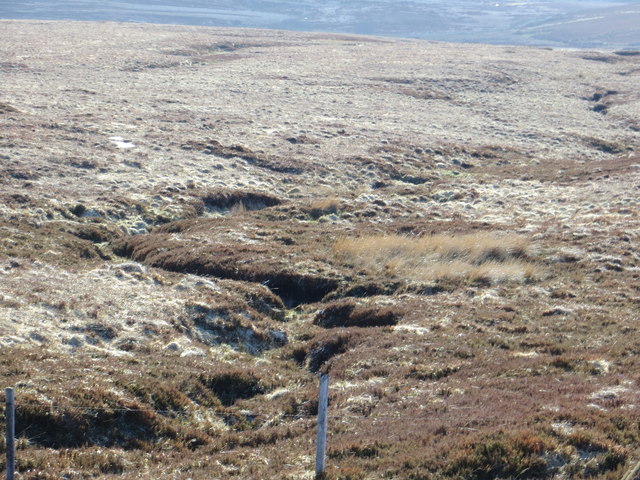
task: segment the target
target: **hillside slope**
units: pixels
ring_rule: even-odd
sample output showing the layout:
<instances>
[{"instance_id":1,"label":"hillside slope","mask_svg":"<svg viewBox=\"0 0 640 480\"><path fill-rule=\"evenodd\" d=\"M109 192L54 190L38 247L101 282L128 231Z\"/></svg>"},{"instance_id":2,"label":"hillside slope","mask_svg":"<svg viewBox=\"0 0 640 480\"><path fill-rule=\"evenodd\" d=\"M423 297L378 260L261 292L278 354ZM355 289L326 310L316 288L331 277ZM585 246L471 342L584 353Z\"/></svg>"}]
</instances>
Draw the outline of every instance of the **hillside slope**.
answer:
<instances>
[{"instance_id":1,"label":"hillside slope","mask_svg":"<svg viewBox=\"0 0 640 480\"><path fill-rule=\"evenodd\" d=\"M306 1L272 0L268 2L252 0L216 0L192 0L187 3L173 0L104 1L98 4L92 0L14 0L0 5L0 19L21 19L128 22L242 28L260 28L385 36L440 41L581 48L640 49L640 3L635 0L570 0L510 2L463 0L414 0L399 2L395 0L334 0L322 2Z\"/></svg>"},{"instance_id":2,"label":"hillside slope","mask_svg":"<svg viewBox=\"0 0 640 480\"><path fill-rule=\"evenodd\" d=\"M449 44L337 35L103 23L1 21L0 34L0 379L18 392L18 470L30 479L139 478L312 478L318 371L331 373L328 478L619 478L638 458L640 251L640 56L608 52Z\"/></svg>"}]
</instances>

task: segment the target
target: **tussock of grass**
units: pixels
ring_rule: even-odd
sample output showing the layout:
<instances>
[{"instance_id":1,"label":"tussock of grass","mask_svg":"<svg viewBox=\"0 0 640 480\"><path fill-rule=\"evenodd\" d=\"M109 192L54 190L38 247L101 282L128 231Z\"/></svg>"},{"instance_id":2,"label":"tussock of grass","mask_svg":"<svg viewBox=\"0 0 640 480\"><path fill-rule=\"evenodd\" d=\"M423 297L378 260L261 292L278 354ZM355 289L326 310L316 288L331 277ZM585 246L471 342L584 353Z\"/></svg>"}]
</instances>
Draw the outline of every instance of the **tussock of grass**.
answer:
<instances>
[{"instance_id":1,"label":"tussock of grass","mask_svg":"<svg viewBox=\"0 0 640 480\"><path fill-rule=\"evenodd\" d=\"M441 235L410 237L398 235L372 236L357 238L341 238L335 243L334 250L345 260L385 274L415 281L476 281L480 282L521 281L533 279L539 274L538 267L530 261L532 249L526 238L515 235L507 235L494 232L484 232L457 236Z\"/></svg>"},{"instance_id":2,"label":"tussock of grass","mask_svg":"<svg viewBox=\"0 0 640 480\"><path fill-rule=\"evenodd\" d=\"M389 307L369 306L363 306L359 305L352 299L345 299L330 303L318 312L313 323L325 328L344 327L375 327L396 325L401 317L401 312Z\"/></svg>"},{"instance_id":3,"label":"tussock of grass","mask_svg":"<svg viewBox=\"0 0 640 480\"><path fill-rule=\"evenodd\" d=\"M315 201L308 207L308 211L312 218L316 219L324 215L333 214L337 213L339 209L340 205L339 199L335 196L331 196L326 198Z\"/></svg>"}]
</instances>

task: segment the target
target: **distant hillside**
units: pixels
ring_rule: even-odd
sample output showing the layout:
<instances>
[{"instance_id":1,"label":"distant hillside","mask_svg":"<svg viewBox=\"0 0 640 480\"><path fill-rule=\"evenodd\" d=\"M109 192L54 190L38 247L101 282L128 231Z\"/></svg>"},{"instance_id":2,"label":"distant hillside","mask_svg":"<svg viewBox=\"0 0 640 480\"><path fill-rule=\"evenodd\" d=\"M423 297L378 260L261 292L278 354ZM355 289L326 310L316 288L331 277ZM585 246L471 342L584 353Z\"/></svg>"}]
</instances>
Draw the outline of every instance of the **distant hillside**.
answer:
<instances>
[{"instance_id":1,"label":"distant hillside","mask_svg":"<svg viewBox=\"0 0 640 480\"><path fill-rule=\"evenodd\" d=\"M473 1L467 0L441 1L396 1L390 0L356 1L336 0L324 2L274 0L268 2L223 0L216 2L201 0L182 2L175 0L152 0L95 2L91 0L70 1L66 0L18 0L0 5L0 18L21 19L84 20L282 29L287 30L333 32L416 38L441 41L588 48L640 48L640 3L636 1L568 1L548 2L537 0L527 2Z\"/></svg>"}]
</instances>

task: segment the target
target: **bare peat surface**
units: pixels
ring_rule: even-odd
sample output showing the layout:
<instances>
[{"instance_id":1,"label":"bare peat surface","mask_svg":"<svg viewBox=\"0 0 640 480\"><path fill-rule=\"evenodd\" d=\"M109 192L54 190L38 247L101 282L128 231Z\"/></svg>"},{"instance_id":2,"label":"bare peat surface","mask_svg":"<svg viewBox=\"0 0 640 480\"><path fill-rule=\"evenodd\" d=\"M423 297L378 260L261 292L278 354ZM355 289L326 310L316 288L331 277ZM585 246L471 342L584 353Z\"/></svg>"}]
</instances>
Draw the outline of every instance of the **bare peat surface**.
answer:
<instances>
[{"instance_id":1,"label":"bare peat surface","mask_svg":"<svg viewBox=\"0 0 640 480\"><path fill-rule=\"evenodd\" d=\"M18 411L18 470L22 479L244 478L313 478L317 372L331 373L327 479L621 478L639 459L640 163L640 56L619 52L453 44L328 34L107 23L0 21L0 375L2 386L16 387Z\"/></svg>"}]
</instances>

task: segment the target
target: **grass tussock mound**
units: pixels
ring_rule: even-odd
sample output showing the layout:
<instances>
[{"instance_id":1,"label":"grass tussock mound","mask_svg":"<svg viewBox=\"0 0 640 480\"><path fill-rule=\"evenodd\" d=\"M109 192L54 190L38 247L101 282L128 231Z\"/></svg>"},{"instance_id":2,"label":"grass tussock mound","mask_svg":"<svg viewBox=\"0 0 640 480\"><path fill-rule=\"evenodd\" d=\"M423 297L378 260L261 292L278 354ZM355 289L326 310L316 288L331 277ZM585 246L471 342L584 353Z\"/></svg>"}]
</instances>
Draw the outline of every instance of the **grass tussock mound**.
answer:
<instances>
[{"instance_id":1,"label":"grass tussock mound","mask_svg":"<svg viewBox=\"0 0 640 480\"><path fill-rule=\"evenodd\" d=\"M276 197L268 194L254 191L250 191L229 189L216 189L207 192L200 197L194 204L197 215L201 215L206 211L211 211L221 213L225 212L232 213L239 213L246 211L260 210L269 207L279 205L283 202Z\"/></svg>"},{"instance_id":2,"label":"grass tussock mound","mask_svg":"<svg viewBox=\"0 0 640 480\"><path fill-rule=\"evenodd\" d=\"M317 219L324 215L334 214L338 213L340 206L340 202L338 198L332 196L322 199L318 200L314 202L310 205L304 209L313 219Z\"/></svg>"},{"instance_id":3,"label":"grass tussock mound","mask_svg":"<svg viewBox=\"0 0 640 480\"><path fill-rule=\"evenodd\" d=\"M539 269L532 261L532 247L526 238L516 235L507 235L494 232L484 232L456 236L446 235L436 235L413 237L398 235L383 235L354 238L341 238L334 245L335 252L348 262L356 264L377 272L414 281L475 281L484 282L519 281L531 280L539 275Z\"/></svg>"},{"instance_id":4,"label":"grass tussock mound","mask_svg":"<svg viewBox=\"0 0 640 480\"><path fill-rule=\"evenodd\" d=\"M330 303L318 312L313 323L325 328L344 327L369 327L392 326L397 324L402 314L401 312L391 307L371 306L365 306L359 305L352 299L345 299Z\"/></svg>"}]
</instances>

